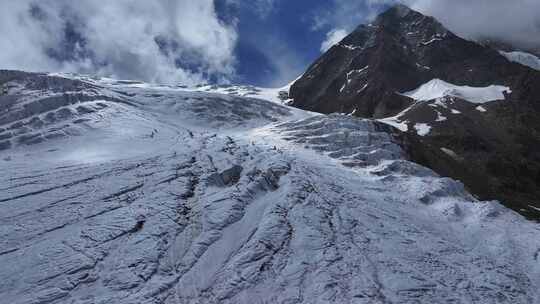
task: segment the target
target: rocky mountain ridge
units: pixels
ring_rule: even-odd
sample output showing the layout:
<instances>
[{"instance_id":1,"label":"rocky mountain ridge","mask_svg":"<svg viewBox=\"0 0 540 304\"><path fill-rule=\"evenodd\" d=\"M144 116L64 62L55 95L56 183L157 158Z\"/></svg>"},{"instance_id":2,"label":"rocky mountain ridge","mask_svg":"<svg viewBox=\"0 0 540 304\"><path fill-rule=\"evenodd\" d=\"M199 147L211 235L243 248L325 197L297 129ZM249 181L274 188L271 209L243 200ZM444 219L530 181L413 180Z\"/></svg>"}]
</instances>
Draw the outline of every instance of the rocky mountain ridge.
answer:
<instances>
[{"instance_id":1,"label":"rocky mountain ridge","mask_svg":"<svg viewBox=\"0 0 540 304\"><path fill-rule=\"evenodd\" d=\"M377 118L402 130L419 143L411 148L422 156L415 160L443 175L462 180L473 193L484 199L499 199L514 209L534 218L538 218L540 190L540 123L540 71L510 59L492 47L458 37L433 18L422 14L402 5L398 5L381 14L370 24L362 25L320 57L291 87L290 96L293 100L292 105L304 109L324 113L344 113L366 118Z\"/></svg>"}]
</instances>

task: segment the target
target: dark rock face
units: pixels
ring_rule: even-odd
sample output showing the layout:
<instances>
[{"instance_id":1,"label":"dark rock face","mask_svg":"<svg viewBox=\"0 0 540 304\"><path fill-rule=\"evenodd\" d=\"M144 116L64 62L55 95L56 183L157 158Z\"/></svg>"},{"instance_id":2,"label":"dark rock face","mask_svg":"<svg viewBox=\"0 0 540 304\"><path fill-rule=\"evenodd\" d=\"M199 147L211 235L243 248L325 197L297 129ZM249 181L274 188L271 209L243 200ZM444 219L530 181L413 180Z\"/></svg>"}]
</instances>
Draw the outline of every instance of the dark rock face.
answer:
<instances>
[{"instance_id":1,"label":"dark rock face","mask_svg":"<svg viewBox=\"0 0 540 304\"><path fill-rule=\"evenodd\" d=\"M408 138L416 138L408 150L414 160L431 168L440 174L461 180L479 198L487 200L495 199L503 201L506 205L531 218L540 219L540 215L537 209L540 205L540 121L538 112L532 106L514 101L498 101L482 105L483 112L476 109L478 105L454 98L446 98L436 103L430 102L420 103L412 107L400 118L409 123L409 132L403 135ZM414 124L425 123L432 127L426 136L415 135ZM444 117L445 121L437 121L437 116Z\"/></svg>"},{"instance_id":2,"label":"dark rock face","mask_svg":"<svg viewBox=\"0 0 540 304\"><path fill-rule=\"evenodd\" d=\"M292 105L304 109L324 113L352 113L358 117L375 118L389 117L401 113L398 119L408 125L408 131L403 134L403 141L412 159L433 169L440 174L461 180L474 193L481 199L499 199L510 207L532 218L540 218L540 212L532 207L540 207L540 72L509 61L488 43L481 44L460 38L446 29L434 18L426 16L399 4L380 15L372 24L359 26L356 30L318 59L291 88ZM399 94L413 90L433 79L440 79L456 85L479 87L494 85L503 85L511 88L512 92L505 95L505 100L493 101L482 105L483 111L479 111L476 104L457 98L447 98L443 100L417 101ZM427 135L419 136L415 129L415 124L425 124L432 127Z\"/></svg>"},{"instance_id":3,"label":"dark rock face","mask_svg":"<svg viewBox=\"0 0 540 304\"><path fill-rule=\"evenodd\" d=\"M399 5L380 15L372 24L359 26L356 30L318 59L291 88L290 97L294 99L292 105L304 109L325 113L341 112L350 113L354 111L357 116L366 117L383 117L395 114L409 106L413 101L397 93L409 91L432 79L438 78L457 85L486 86L493 84L506 85L517 90L516 94L531 96L531 89L522 85L523 81L535 82L540 79L538 74L532 75L529 68L510 62L495 50L461 38L446 29L435 19ZM534 96L540 97L540 88L535 88Z\"/></svg>"}]
</instances>

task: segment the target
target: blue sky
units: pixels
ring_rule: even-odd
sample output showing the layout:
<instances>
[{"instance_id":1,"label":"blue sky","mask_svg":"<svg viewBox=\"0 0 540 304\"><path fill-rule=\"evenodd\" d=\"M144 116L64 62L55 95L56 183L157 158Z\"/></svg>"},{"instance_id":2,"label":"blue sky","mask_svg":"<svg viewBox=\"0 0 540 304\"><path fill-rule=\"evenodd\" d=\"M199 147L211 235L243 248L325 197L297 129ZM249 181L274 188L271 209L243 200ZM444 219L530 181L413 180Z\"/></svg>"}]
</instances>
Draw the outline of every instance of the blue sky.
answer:
<instances>
[{"instance_id":1,"label":"blue sky","mask_svg":"<svg viewBox=\"0 0 540 304\"><path fill-rule=\"evenodd\" d=\"M238 19L238 28L239 38L236 53L238 62L237 70L239 82L270 86L275 85L281 85L301 74L309 64L321 54L320 46L326 35L325 29L313 30L313 21L310 17L310 13L313 14L318 10L328 9L329 1L319 1L299 0L297 1L281 1L270 11L263 14L249 6L243 5L229 13L235 14Z\"/></svg>"},{"instance_id":2,"label":"blue sky","mask_svg":"<svg viewBox=\"0 0 540 304\"><path fill-rule=\"evenodd\" d=\"M364 1L349 1L349 6L355 9L346 17L332 15L340 13L339 9L340 1L316 0L297 0L293 1L281 0L273 0L273 5L264 9L257 9L253 2L241 2L236 5L226 4L226 0L218 0L216 8L220 17L227 22L236 19L238 32L238 43L235 52L237 59L236 75L235 82L253 84L263 86L278 86L283 85L299 76L315 59L321 55L321 45L327 38L327 33L337 28L348 32L361 23L374 11L384 10L385 5L367 6Z\"/></svg>"}]
</instances>

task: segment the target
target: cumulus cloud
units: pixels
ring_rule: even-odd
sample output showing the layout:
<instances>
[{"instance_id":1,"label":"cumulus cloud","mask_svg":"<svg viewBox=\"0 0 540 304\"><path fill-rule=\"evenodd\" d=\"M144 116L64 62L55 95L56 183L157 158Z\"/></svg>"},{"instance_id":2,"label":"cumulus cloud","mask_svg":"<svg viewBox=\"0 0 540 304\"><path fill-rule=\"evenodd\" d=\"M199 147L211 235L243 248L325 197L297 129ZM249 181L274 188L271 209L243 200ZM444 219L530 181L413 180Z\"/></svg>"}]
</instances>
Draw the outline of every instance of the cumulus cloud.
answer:
<instances>
[{"instance_id":1,"label":"cumulus cloud","mask_svg":"<svg viewBox=\"0 0 540 304\"><path fill-rule=\"evenodd\" d=\"M334 45L338 43L349 34L348 33L345 29L333 29L326 34L326 40L323 41L320 48L321 52L325 52L329 49Z\"/></svg>"},{"instance_id":2,"label":"cumulus cloud","mask_svg":"<svg viewBox=\"0 0 540 304\"><path fill-rule=\"evenodd\" d=\"M336 28L343 29L350 31L360 24L374 18L381 9L389 2L396 2L392 0L361 0L357 1L345 0L330 0L330 9L326 8L315 13L312 19L312 30L321 30L327 28Z\"/></svg>"},{"instance_id":3,"label":"cumulus cloud","mask_svg":"<svg viewBox=\"0 0 540 304\"><path fill-rule=\"evenodd\" d=\"M540 0L518 0L514 1L502 0L366 0L360 1L338 0L332 0L332 9L315 15L313 19L313 30L319 30L325 28L343 28L350 31L360 24L367 22L372 19L389 5L403 3L425 14L435 17L456 34L469 39L488 38L500 40L513 43L519 47L527 47L540 48Z\"/></svg>"},{"instance_id":4,"label":"cumulus cloud","mask_svg":"<svg viewBox=\"0 0 540 304\"><path fill-rule=\"evenodd\" d=\"M238 39L235 24L225 24L217 17L213 0L166 0L152 1L130 0L101 1L87 0L74 1L68 0L0 0L2 7L0 11L0 68L46 71L60 71L86 73L150 81L195 83L210 79L225 81L234 73L235 58L234 51Z\"/></svg>"}]
</instances>

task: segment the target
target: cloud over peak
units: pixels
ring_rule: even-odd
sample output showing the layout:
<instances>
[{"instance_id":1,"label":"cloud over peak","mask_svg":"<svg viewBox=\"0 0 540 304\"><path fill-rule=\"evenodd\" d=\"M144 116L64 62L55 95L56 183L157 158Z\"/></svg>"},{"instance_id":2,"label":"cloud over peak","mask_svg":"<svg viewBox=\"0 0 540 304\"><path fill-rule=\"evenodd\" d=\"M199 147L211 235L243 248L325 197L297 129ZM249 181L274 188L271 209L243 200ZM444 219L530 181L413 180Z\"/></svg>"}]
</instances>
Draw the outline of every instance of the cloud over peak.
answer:
<instances>
[{"instance_id":1,"label":"cloud over peak","mask_svg":"<svg viewBox=\"0 0 540 304\"><path fill-rule=\"evenodd\" d=\"M326 27L331 29L329 34L337 28L351 31L360 24L367 22L389 6L401 3L409 6L427 15L434 16L453 32L465 38L472 39L494 39L513 44L521 48L535 48L540 49L540 0L519 0L515 1L501 0L365 0L361 1L341 0L331 0L332 8L316 15L313 21L314 29L318 29Z\"/></svg>"},{"instance_id":2,"label":"cloud over peak","mask_svg":"<svg viewBox=\"0 0 540 304\"><path fill-rule=\"evenodd\" d=\"M521 47L540 47L540 1L536 0L519 0L515 1L501 0L440 0L436 1L430 0L406 0L405 2L421 12L431 15L437 18L451 30L464 37L473 39L480 38L492 38L516 44Z\"/></svg>"},{"instance_id":3,"label":"cloud over peak","mask_svg":"<svg viewBox=\"0 0 540 304\"><path fill-rule=\"evenodd\" d=\"M321 45L321 52L325 52L331 48L334 45L338 43L349 34L348 33L345 29L333 29L326 34L326 40L323 41Z\"/></svg>"}]
</instances>

